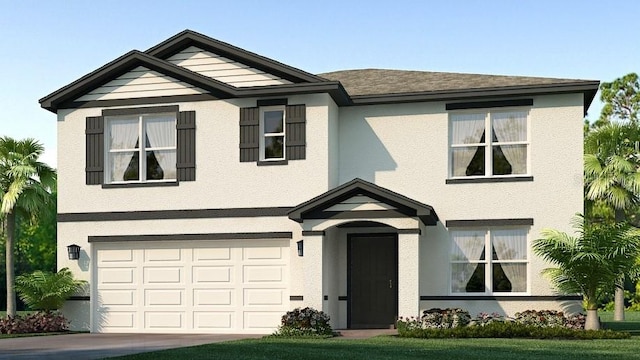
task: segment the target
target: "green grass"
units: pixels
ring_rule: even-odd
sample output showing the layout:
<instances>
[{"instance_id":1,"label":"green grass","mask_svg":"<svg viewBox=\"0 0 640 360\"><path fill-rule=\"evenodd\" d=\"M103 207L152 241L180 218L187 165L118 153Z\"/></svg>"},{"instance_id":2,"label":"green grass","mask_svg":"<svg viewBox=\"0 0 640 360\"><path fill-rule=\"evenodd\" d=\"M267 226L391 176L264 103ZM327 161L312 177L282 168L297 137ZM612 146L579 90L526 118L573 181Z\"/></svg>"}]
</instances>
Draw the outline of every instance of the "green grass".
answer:
<instances>
[{"instance_id":1,"label":"green grass","mask_svg":"<svg viewBox=\"0 0 640 360\"><path fill-rule=\"evenodd\" d=\"M24 316L32 313L35 311L17 311L17 315ZM6 311L0 311L0 318L6 318Z\"/></svg>"},{"instance_id":2,"label":"green grass","mask_svg":"<svg viewBox=\"0 0 640 360\"><path fill-rule=\"evenodd\" d=\"M638 340L586 340L576 341L512 339L408 339L389 336L383 336L364 340L318 339L282 339L274 338L236 341L132 355L115 359L137 360L150 359L232 359L236 360L259 359L312 359L333 359L337 360L358 359L376 360L389 359L497 359L561 359L565 360L576 359L600 359L604 358L625 359L638 359Z\"/></svg>"},{"instance_id":3,"label":"green grass","mask_svg":"<svg viewBox=\"0 0 640 360\"><path fill-rule=\"evenodd\" d=\"M338 338L326 339L313 339L271 338L243 340L139 354L116 358L121 360L206 359L213 358L223 360L280 359L284 360L313 359L345 360L354 359L379 360L402 359L497 359L561 359L565 360L578 359L582 360L607 358L624 359L640 359L640 312L627 312L625 322L613 322L613 312L599 312L605 328L630 332L635 336L628 340L544 340L522 339L412 339L384 336L362 340L347 340Z\"/></svg>"},{"instance_id":4,"label":"green grass","mask_svg":"<svg viewBox=\"0 0 640 360\"><path fill-rule=\"evenodd\" d=\"M630 333L634 336L640 336L640 312L634 312L627 311L625 314L625 321L613 321L613 312L599 312L599 316L603 325L603 328L613 329L619 331L626 331Z\"/></svg>"}]
</instances>

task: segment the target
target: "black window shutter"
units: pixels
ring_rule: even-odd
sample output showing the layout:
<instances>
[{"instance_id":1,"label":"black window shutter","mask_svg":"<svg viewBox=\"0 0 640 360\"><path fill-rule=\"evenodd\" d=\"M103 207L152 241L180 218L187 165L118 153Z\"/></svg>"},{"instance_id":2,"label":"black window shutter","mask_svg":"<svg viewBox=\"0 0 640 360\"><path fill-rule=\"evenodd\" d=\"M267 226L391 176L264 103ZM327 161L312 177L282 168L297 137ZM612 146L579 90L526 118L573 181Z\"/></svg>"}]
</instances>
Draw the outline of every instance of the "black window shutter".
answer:
<instances>
[{"instance_id":1,"label":"black window shutter","mask_svg":"<svg viewBox=\"0 0 640 360\"><path fill-rule=\"evenodd\" d=\"M177 170L177 181L195 181L196 177L196 139L195 135L196 123L195 111L178 112L177 127L177 162L176 166Z\"/></svg>"},{"instance_id":2,"label":"black window shutter","mask_svg":"<svg viewBox=\"0 0 640 360\"><path fill-rule=\"evenodd\" d=\"M104 119L101 115L96 117L86 117L86 124L85 132L86 136L86 162L85 166L86 180L86 185L91 185L102 184L104 179Z\"/></svg>"},{"instance_id":3,"label":"black window shutter","mask_svg":"<svg viewBox=\"0 0 640 360\"><path fill-rule=\"evenodd\" d=\"M260 114L258 106L251 108L240 108L240 142L239 146L240 154L240 162L253 162L259 160L259 118Z\"/></svg>"},{"instance_id":4,"label":"black window shutter","mask_svg":"<svg viewBox=\"0 0 640 360\"><path fill-rule=\"evenodd\" d=\"M291 160L306 159L306 105L291 105L286 107L286 128L285 132L286 152L286 159Z\"/></svg>"}]
</instances>

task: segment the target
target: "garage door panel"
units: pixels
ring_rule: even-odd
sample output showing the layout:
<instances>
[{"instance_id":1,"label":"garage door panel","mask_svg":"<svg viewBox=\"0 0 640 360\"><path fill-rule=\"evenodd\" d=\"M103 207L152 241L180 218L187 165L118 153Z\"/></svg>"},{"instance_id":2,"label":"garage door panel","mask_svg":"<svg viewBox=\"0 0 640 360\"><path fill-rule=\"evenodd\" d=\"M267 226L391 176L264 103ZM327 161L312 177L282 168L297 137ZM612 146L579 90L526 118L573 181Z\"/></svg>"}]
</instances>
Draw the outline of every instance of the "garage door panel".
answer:
<instances>
[{"instance_id":1,"label":"garage door panel","mask_svg":"<svg viewBox=\"0 0 640 360\"><path fill-rule=\"evenodd\" d=\"M290 240L230 240L206 241L192 242L137 242L95 243L95 282L96 286L94 326L95 331L134 333L138 332L199 333L270 333L279 325L281 316L289 308L288 269Z\"/></svg>"},{"instance_id":2,"label":"garage door panel","mask_svg":"<svg viewBox=\"0 0 640 360\"><path fill-rule=\"evenodd\" d=\"M210 283L228 283L232 282L232 266L197 266L193 268L193 284Z\"/></svg>"},{"instance_id":3,"label":"garage door panel","mask_svg":"<svg viewBox=\"0 0 640 360\"><path fill-rule=\"evenodd\" d=\"M145 249L144 252L144 257L145 261L150 262L160 261L164 262L181 261L182 259L182 249Z\"/></svg>"},{"instance_id":4,"label":"garage door panel","mask_svg":"<svg viewBox=\"0 0 640 360\"><path fill-rule=\"evenodd\" d=\"M147 311L144 315L145 328L152 329L169 329L174 330L179 329L183 329L185 324L183 323L184 317L184 312L156 311Z\"/></svg>"},{"instance_id":5,"label":"garage door panel","mask_svg":"<svg viewBox=\"0 0 640 360\"><path fill-rule=\"evenodd\" d=\"M197 248L193 249L193 256L194 262L201 261L210 261L231 260L231 250L227 247L223 247L219 248Z\"/></svg>"},{"instance_id":6,"label":"garage door panel","mask_svg":"<svg viewBox=\"0 0 640 360\"><path fill-rule=\"evenodd\" d=\"M249 265L243 267L243 278L245 283L264 282L283 282L283 266L279 265L267 266L257 266Z\"/></svg>"},{"instance_id":7,"label":"garage door panel","mask_svg":"<svg viewBox=\"0 0 640 360\"><path fill-rule=\"evenodd\" d=\"M195 329L216 329L231 330L235 321L235 312L223 311L195 311L193 321Z\"/></svg>"},{"instance_id":8,"label":"garage door panel","mask_svg":"<svg viewBox=\"0 0 640 360\"><path fill-rule=\"evenodd\" d=\"M282 259L282 249L279 247L249 247L243 249L244 257L243 255L244 260L251 260L274 259Z\"/></svg>"},{"instance_id":9,"label":"garage door panel","mask_svg":"<svg viewBox=\"0 0 640 360\"><path fill-rule=\"evenodd\" d=\"M137 328L136 319L136 311L104 311L99 313L102 318L102 322L103 326L102 330L106 332L116 330L133 330Z\"/></svg>"},{"instance_id":10,"label":"garage door panel","mask_svg":"<svg viewBox=\"0 0 640 360\"><path fill-rule=\"evenodd\" d=\"M271 305L284 305L284 289L270 289L244 289L244 305L250 306Z\"/></svg>"},{"instance_id":11,"label":"garage door panel","mask_svg":"<svg viewBox=\"0 0 640 360\"><path fill-rule=\"evenodd\" d=\"M105 306L116 305L134 305L135 291L133 290L114 290L102 289L100 292L100 300L101 304Z\"/></svg>"},{"instance_id":12,"label":"garage door panel","mask_svg":"<svg viewBox=\"0 0 640 360\"><path fill-rule=\"evenodd\" d=\"M129 285L135 285L135 279L134 272L135 268L101 268L98 275L99 280L98 284Z\"/></svg>"},{"instance_id":13,"label":"garage door panel","mask_svg":"<svg viewBox=\"0 0 640 360\"><path fill-rule=\"evenodd\" d=\"M183 306L184 304L183 297L184 299L184 290L180 289L171 290L159 289L147 289L144 291L145 305L150 306L165 306L169 305L178 306Z\"/></svg>"},{"instance_id":14,"label":"garage door panel","mask_svg":"<svg viewBox=\"0 0 640 360\"><path fill-rule=\"evenodd\" d=\"M144 267L144 284L177 284L184 283L183 273L183 269L180 267Z\"/></svg>"},{"instance_id":15,"label":"garage door panel","mask_svg":"<svg viewBox=\"0 0 640 360\"><path fill-rule=\"evenodd\" d=\"M114 249L112 250L102 250L99 254L98 259L97 259L99 263L112 263L125 262L129 262L133 261L133 249Z\"/></svg>"},{"instance_id":16,"label":"garage door panel","mask_svg":"<svg viewBox=\"0 0 640 360\"><path fill-rule=\"evenodd\" d=\"M257 329L255 330L272 329L274 324L278 324L283 314L282 312L268 311L245 311L243 315L244 315L243 327L246 329Z\"/></svg>"},{"instance_id":17,"label":"garage door panel","mask_svg":"<svg viewBox=\"0 0 640 360\"><path fill-rule=\"evenodd\" d=\"M234 289L194 289L194 297L193 295L194 302L193 306L211 306L215 305L219 306L228 305L234 305Z\"/></svg>"}]
</instances>

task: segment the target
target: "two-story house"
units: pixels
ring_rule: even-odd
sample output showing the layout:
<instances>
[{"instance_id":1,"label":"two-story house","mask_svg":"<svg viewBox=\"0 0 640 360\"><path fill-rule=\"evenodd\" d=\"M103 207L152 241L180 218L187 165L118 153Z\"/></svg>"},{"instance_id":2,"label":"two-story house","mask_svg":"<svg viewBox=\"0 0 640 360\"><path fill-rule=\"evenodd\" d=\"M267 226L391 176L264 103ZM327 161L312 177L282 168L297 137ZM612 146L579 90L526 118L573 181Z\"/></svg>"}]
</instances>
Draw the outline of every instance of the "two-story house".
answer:
<instances>
[{"instance_id":1,"label":"two-story house","mask_svg":"<svg viewBox=\"0 0 640 360\"><path fill-rule=\"evenodd\" d=\"M73 328L102 332L271 333L279 324L281 315L292 308L308 306L328 312L335 328L389 327L398 316L418 315L420 310L435 307L461 307L471 311L509 314L528 309L572 309L580 297L558 295L539 272L548 265L532 254L530 244L545 226L570 232L570 219L583 208L582 119L598 88L598 81L371 69L340 71L315 75L187 30L143 52L132 51L39 100L42 107L58 115L58 268L67 267L90 284L85 295L72 298L63 309ZM66 246L80 245L80 259L69 260Z\"/></svg>"}]
</instances>

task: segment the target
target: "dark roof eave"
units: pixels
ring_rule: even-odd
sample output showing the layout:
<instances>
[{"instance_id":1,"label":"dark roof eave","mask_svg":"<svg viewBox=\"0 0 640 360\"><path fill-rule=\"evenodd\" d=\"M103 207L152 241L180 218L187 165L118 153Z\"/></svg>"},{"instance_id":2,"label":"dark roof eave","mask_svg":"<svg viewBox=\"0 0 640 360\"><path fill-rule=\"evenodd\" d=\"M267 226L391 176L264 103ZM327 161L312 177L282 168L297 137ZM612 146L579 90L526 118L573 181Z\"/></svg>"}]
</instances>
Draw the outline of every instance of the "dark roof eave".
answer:
<instances>
[{"instance_id":1,"label":"dark roof eave","mask_svg":"<svg viewBox=\"0 0 640 360\"><path fill-rule=\"evenodd\" d=\"M527 95L535 95L565 93L581 93L585 94L584 101L585 114L594 98L599 86L599 81L577 81L579 82L545 85L537 85L515 86L471 89L451 90L390 94L358 95L351 95L353 105L363 105L386 104L415 102L436 101L457 100L477 98L484 98Z\"/></svg>"},{"instance_id":2,"label":"dark roof eave","mask_svg":"<svg viewBox=\"0 0 640 360\"><path fill-rule=\"evenodd\" d=\"M244 98L249 97L272 96L319 93L328 93L337 105L342 106L352 105L351 100L344 88L339 82L331 82L327 81L320 83L309 83L291 84L241 88L236 88L235 95L237 97Z\"/></svg>"},{"instance_id":3,"label":"dark roof eave","mask_svg":"<svg viewBox=\"0 0 640 360\"><path fill-rule=\"evenodd\" d=\"M295 83L306 82L326 82L327 80L315 75L271 59L212 38L191 30L185 30L147 50L146 53L153 56L165 59L191 45L194 45L204 49L229 58L246 64L250 66L279 76Z\"/></svg>"}]
</instances>

